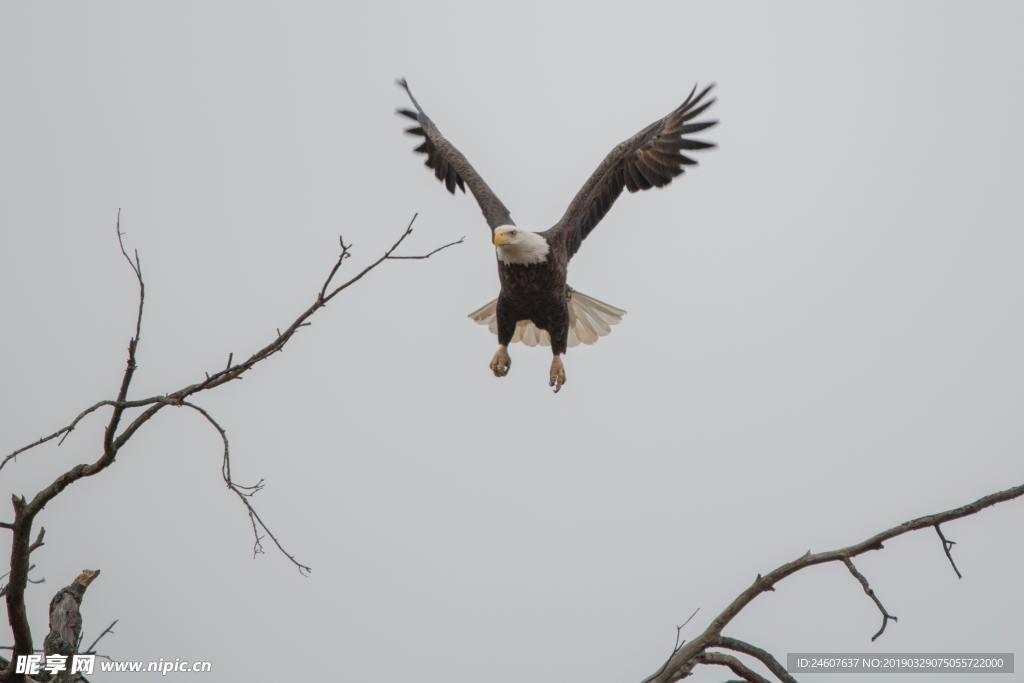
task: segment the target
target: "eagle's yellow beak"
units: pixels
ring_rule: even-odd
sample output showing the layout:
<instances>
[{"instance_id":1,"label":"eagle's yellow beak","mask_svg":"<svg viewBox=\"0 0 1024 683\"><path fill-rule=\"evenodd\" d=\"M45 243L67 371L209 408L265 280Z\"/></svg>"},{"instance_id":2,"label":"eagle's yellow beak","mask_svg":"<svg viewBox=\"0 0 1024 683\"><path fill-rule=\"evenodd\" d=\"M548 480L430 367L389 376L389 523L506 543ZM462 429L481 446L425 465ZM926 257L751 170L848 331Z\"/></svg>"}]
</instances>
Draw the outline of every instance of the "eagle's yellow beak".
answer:
<instances>
[{"instance_id":1,"label":"eagle's yellow beak","mask_svg":"<svg viewBox=\"0 0 1024 683\"><path fill-rule=\"evenodd\" d=\"M510 243L511 240L508 234L504 232L495 232L493 236L493 244L496 246L504 246Z\"/></svg>"}]
</instances>

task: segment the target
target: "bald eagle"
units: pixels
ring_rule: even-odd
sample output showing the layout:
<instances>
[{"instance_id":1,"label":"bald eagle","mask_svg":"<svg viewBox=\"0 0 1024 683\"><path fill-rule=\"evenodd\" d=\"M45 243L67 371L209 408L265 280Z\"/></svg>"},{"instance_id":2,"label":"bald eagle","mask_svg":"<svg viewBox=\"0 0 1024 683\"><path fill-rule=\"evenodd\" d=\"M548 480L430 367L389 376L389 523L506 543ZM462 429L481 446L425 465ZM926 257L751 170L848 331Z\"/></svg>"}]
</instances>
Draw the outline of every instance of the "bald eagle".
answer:
<instances>
[{"instance_id":1,"label":"bald eagle","mask_svg":"<svg viewBox=\"0 0 1024 683\"><path fill-rule=\"evenodd\" d=\"M404 78L397 82L406 92L415 110L399 109L398 113L416 122L406 132L424 139L415 151L427 155L425 164L452 194L468 186L489 225L496 252L500 290L499 297L470 314L471 319L488 326L497 334L499 346L489 366L496 378L506 376L512 364L507 347L513 342L549 345L553 354L548 383L557 393L567 379L561 357L568 347L580 342L591 343L610 331L610 325L618 323L625 311L571 289L567 283L567 265L585 239L607 213L624 188L631 192L664 186L697 162L680 151L712 148L715 144L686 137L715 125L717 120L693 121L716 100L706 98L712 84L697 92L696 85L681 106L613 148L575 196L561 219L549 229L538 233L518 228L508 210L463 155L443 135L416 100Z\"/></svg>"}]
</instances>

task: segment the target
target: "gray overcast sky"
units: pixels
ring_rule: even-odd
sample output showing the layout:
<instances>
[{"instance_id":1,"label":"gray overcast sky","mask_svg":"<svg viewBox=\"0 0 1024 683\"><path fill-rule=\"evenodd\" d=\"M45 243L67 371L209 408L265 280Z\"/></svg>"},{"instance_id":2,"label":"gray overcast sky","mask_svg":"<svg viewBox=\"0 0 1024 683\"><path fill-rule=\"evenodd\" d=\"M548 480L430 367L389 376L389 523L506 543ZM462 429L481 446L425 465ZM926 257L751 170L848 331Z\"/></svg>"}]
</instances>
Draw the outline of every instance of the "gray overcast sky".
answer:
<instances>
[{"instance_id":1,"label":"gray overcast sky","mask_svg":"<svg viewBox=\"0 0 1024 683\"><path fill-rule=\"evenodd\" d=\"M246 516L220 481L218 436L194 415L167 411L138 434L111 470L68 491L46 510L47 544L34 557L48 583L30 588L30 610L41 641L48 599L83 567L103 568L85 600L87 638L120 618L103 649L119 659L210 659L215 672L173 680L299 680L338 667L341 680L636 682L655 669L672 645L674 626L699 606L690 636L756 575L805 552L847 544L904 519L956 505L1022 481L1022 320L1022 3L992 2L379 2L375 3L125 2L0 4L0 310L3 322L0 444L5 452L59 426L88 404L115 393L132 324L135 290L113 240L115 211L146 270L149 297L135 395L169 391L261 345L310 301L333 260L339 231L357 247L350 268L374 258L419 211L411 252L467 235L466 243L429 261L390 263L319 315L282 355L202 401L230 431L238 479L267 478L259 509L292 551L315 570L306 580L274 552L252 562ZM464 316L498 291L488 232L471 198L447 196L414 156L393 109L405 103L393 80L400 74L526 228L546 229L610 147L679 104L694 82L718 82L716 150L666 190L622 197L573 262L571 285L630 311L611 337L567 355L568 384L557 397L546 389L547 352L514 346L512 374L498 382L486 369L496 341ZM965 579L957 582L933 533L903 538L858 564L898 621L874 644L877 611L841 565L807 570L755 602L728 630L774 651L1019 651L1024 630L1019 503L948 526ZM69 465L97 456L98 419L61 446L32 453L2 473L2 491L32 492Z\"/></svg>"}]
</instances>

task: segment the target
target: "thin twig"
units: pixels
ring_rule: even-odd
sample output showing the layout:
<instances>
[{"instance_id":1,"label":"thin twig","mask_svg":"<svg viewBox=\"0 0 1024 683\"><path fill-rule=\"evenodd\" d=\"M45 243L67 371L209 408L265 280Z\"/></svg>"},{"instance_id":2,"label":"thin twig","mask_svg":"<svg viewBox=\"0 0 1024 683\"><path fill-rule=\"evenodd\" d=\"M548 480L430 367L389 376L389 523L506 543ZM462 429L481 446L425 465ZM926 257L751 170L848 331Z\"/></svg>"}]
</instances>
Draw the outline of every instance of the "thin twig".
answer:
<instances>
[{"instance_id":1,"label":"thin twig","mask_svg":"<svg viewBox=\"0 0 1024 683\"><path fill-rule=\"evenodd\" d=\"M58 445L62 445L67 436L71 433L82 419L102 407L115 405L114 401L106 400L98 402L87 408L80 413L73 419L71 423L61 428L49 435L43 437L32 443L17 449L4 457L0 464L0 471L10 461L16 459L19 454L37 447L54 439L60 437Z\"/></svg>"},{"instance_id":2,"label":"thin twig","mask_svg":"<svg viewBox=\"0 0 1024 683\"><path fill-rule=\"evenodd\" d=\"M29 546L28 551L30 553L34 551L40 547L44 545L45 527L40 527L39 531L36 538L34 542Z\"/></svg>"},{"instance_id":3,"label":"thin twig","mask_svg":"<svg viewBox=\"0 0 1024 683\"><path fill-rule=\"evenodd\" d=\"M262 552L261 540L263 536L257 529L262 529L263 533L271 539L277 547L298 569L303 576L308 576L311 571L310 567L301 563L290 553L286 550L278 539L260 517L250 501L251 496L262 488L262 480L251 486L238 485L231 479L230 468L230 447L226 431L209 412L196 404L184 400L179 405L195 410L217 431L222 441L223 449L222 475L225 483L230 490L235 493L246 509L251 523L255 539L254 546L254 555Z\"/></svg>"},{"instance_id":4,"label":"thin twig","mask_svg":"<svg viewBox=\"0 0 1024 683\"><path fill-rule=\"evenodd\" d=\"M120 621L116 619L108 626L107 626L84 652L84 654L95 654L95 648L102 638L108 634L114 634L113 627Z\"/></svg>"},{"instance_id":5,"label":"thin twig","mask_svg":"<svg viewBox=\"0 0 1024 683\"><path fill-rule=\"evenodd\" d=\"M392 255L387 257L388 259L395 260L420 260L429 258L440 251L447 248L463 243L465 239L465 235L459 239L441 246L423 255Z\"/></svg>"},{"instance_id":6,"label":"thin twig","mask_svg":"<svg viewBox=\"0 0 1024 683\"><path fill-rule=\"evenodd\" d=\"M323 301L326 295L327 290L337 272L342 265L345 259L350 257L351 244L346 245L342 236L339 236L340 253L336 262L330 271L321 288L318 300ZM414 213L413 220L417 217ZM280 336L280 331L278 328L278 335Z\"/></svg>"},{"instance_id":7,"label":"thin twig","mask_svg":"<svg viewBox=\"0 0 1024 683\"><path fill-rule=\"evenodd\" d=\"M663 663L661 668L654 674L655 676L661 674L672 660L673 654L674 656L686 641L681 640L681 631L696 615L700 609L698 606L685 621L676 626L676 636L674 645L670 654Z\"/></svg>"},{"instance_id":8,"label":"thin twig","mask_svg":"<svg viewBox=\"0 0 1024 683\"><path fill-rule=\"evenodd\" d=\"M898 621L898 618L888 613L888 612L877 596L864 575L857 570L850 558L843 558L843 562L849 571L857 580L861 585L866 595L875 603L881 614L883 619L880 629L870 638L873 642L884 633L889 620Z\"/></svg>"},{"instance_id":9,"label":"thin twig","mask_svg":"<svg viewBox=\"0 0 1024 683\"><path fill-rule=\"evenodd\" d=\"M948 540L942 532L940 524L935 524L934 527L942 543L944 552L959 580L963 578L963 577L955 562L951 553L952 547L957 543L954 541Z\"/></svg>"}]
</instances>

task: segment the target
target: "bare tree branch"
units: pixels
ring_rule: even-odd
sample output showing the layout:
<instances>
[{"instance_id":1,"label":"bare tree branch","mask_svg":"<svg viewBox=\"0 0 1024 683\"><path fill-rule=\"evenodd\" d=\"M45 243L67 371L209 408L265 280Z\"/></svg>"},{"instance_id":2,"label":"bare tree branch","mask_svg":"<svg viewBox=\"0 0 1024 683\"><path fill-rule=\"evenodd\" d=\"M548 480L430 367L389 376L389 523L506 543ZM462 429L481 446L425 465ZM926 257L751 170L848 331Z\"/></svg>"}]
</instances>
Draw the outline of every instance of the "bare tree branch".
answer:
<instances>
[{"instance_id":1,"label":"bare tree branch","mask_svg":"<svg viewBox=\"0 0 1024 683\"><path fill-rule=\"evenodd\" d=\"M113 445L122 445L140 426L165 405L175 405L181 400L239 378L255 365L284 348L298 329L308 326L309 318L336 296L356 283L387 260L408 259L426 259L443 250L461 243L464 238L441 246L422 255L412 256L393 256L394 252L413 232L413 225L418 214L414 214L408 225L395 242L380 256L349 279L331 289L330 286L341 265L351 254L351 244L346 244L341 240L341 253L326 278L314 303L301 313L283 332L279 331L275 339L240 363L230 364L233 356L229 356L229 366L215 373L206 375L203 381L187 385L177 390L165 394L130 400L125 399L100 401L87 409L68 425L47 436L14 451L4 458L4 464L18 455L72 431L80 419L102 407L107 406L123 410L133 408L148 408L152 411L143 412L121 434ZM136 341L141 331L141 306L145 292L140 284L140 308L136 323ZM142 267L137 261L131 261L122 245L122 251L138 278ZM119 240L123 237L118 225Z\"/></svg>"},{"instance_id":2,"label":"bare tree branch","mask_svg":"<svg viewBox=\"0 0 1024 683\"><path fill-rule=\"evenodd\" d=\"M1024 484L987 495L959 507L910 520L880 532L858 543L834 550L817 553L808 552L796 559L781 565L765 575L758 575L754 582L723 609L700 635L681 646L655 673L644 679L644 683L668 683L688 676L707 649L719 643L724 628L748 605L757 597L773 590L776 583L797 572L812 566L833 562L843 562L883 613L883 626L875 636L879 638L889 620L897 620L886 611L871 589L866 580L852 564L853 558L871 551L883 549L884 542L914 531L942 524L973 515L992 506L1024 496Z\"/></svg>"},{"instance_id":3,"label":"bare tree branch","mask_svg":"<svg viewBox=\"0 0 1024 683\"><path fill-rule=\"evenodd\" d=\"M12 532L9 581L3 594L14 639L13 656L0 673L0 681L23 681L24 675L14 673L14 663L19 655L31 654L34 650L29 623L25 609L24 592L29 579L29 554L43 544L43 529L34 543L30 541L34 520L47 504L73 483L101 472L112 464L120 450L142 426L166 406L185 406L197 411L220 433L224 446L223 476L227 485L239 498L246 508L255 537L255 552L262 552L261 540L266 536L304 574L310 571L309 567L297 561L283 546L262 520L249 500L262 486L262 480L253 486L239 485L231 479L229 449L226 432L205 410L187 400L194 395L239 379L257 364L282 350L298 330L309 325L309 319L332 299L359 281L383 262L392 258L396 249L412 234L415 215L397 239L382 255L344 282L334 285L334 279L343 263L350 255L350 246L340 240L341 252L319 290L315 299L283 332L279 330L274 339L241 362L234 362L234 354L230 352L225 368L212 374L204 372L204 379L168 393L141 399L129 399L128 395L137 366L136 355L141 335L145 298L145 286L139 253L135 251L130 255L124 241L119 210L115 226L120 251L132 271L138 286L138 302L133 335L129 341L126 361L115 399L102 400L83 410L66 426L10 453L0 463L1 468L22 453L59 438L61 443L85 417L103 407L112 408L103 436L101 452L96 461L76 465L63 473L29 499L13 494L14 521L1 525ZM434 249L425 255L393 258L427 258L463 240ZM144 409L123 426L128 410Z\"/></svg>"},{"instance_id":4,"label":"bare tree branch","mask_svg":"<svg viewBox=\"0 0 1024 683\"><path fill-rule=\"evenodd\" d=\"M700 608L697 606L687 619L680 624L676 626L677 633L676 634L676 641L672 651L676 652L683 642L681 639L681 632L692 620L699 612Z\"/></svg>"},{"instance_id":5,"label":"bare tree branch","mask_svg":"<svg viewBox=\"0 0 1024 683\"><path fill-rule=\"evenodd\" d=\"M713 645L743 653L759 660L783 683L797 683L796 679L788 673L783 665L767 651L744 641L722 635Z\"/></svg>"},{"instance_id":6,"label":"bare tree branch","mask_svg":"<svg viewBox=\"0 0 1024 683\"><path fill-rule=\"evenodd\" d=\"M745 681L752 683L771 683L768 679L755 672L733 656L714 652L705 652L700 654L696 657L697 663L715 665L726 666Z\"/></svg>"}]
</instances>

